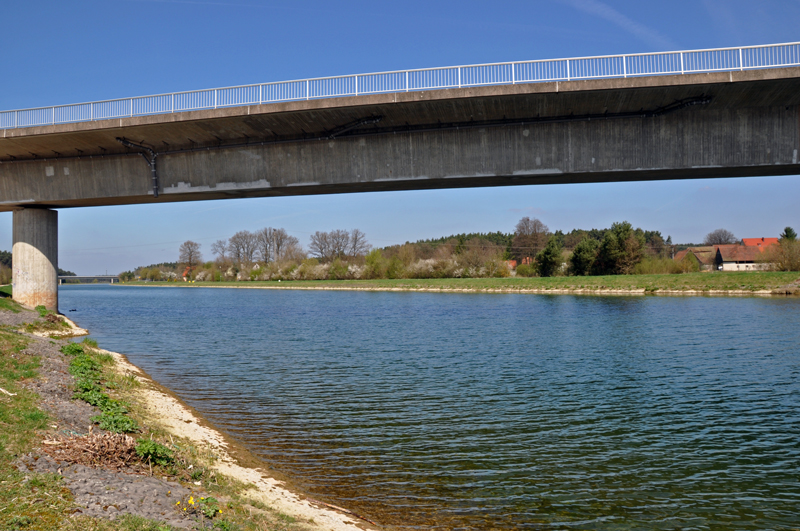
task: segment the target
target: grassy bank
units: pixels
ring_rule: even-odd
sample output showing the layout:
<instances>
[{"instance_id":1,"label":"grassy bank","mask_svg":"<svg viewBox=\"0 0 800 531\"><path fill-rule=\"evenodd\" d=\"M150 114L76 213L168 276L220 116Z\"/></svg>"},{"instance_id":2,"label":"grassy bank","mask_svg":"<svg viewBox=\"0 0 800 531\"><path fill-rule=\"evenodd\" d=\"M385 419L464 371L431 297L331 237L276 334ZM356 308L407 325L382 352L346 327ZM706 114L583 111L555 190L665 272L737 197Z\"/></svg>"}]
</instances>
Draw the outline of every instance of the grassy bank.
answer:
<instances>
[{"instance_id":1,"label":"grassy bank","mask_svg":"<svg viewBox=\"0 0 800 531\"><path fill-rule=\"evenodd\" d=\"M165 282L129 282L135 285L165 285L187 287L220 287L306 289L340 289L438 291L562 292L623 291L670 294L683 292L720 293L747 293L770 292L783 289L793 284L796 289L800 283L800 272L787 272L754 271L746 272L592 276L487 278L465 279L409 279L298 281L267 281L171 283Z\"/></svg>"}]
</instances>

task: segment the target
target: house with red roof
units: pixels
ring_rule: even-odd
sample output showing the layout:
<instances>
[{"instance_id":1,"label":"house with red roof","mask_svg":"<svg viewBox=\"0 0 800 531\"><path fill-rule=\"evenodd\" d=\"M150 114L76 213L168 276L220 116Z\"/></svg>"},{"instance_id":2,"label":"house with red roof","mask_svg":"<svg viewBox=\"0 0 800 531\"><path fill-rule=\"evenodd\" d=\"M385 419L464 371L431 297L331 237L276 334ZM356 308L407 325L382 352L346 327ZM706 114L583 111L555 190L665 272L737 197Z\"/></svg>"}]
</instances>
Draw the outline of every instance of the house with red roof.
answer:
<instances>
[{"instance_id":1,"label":"house with red roof","mask_svg":"<svg viewBox=\"0 0 800 531\"><path fill-rule=\"evenodd\" d=\"M763 237L761 238L743 238L742 241L744 246L753 247L758 247L762 249L762 250L772 245L777 245L779 241L779 238L767 238Z\"/></svg>"}]
</instances>

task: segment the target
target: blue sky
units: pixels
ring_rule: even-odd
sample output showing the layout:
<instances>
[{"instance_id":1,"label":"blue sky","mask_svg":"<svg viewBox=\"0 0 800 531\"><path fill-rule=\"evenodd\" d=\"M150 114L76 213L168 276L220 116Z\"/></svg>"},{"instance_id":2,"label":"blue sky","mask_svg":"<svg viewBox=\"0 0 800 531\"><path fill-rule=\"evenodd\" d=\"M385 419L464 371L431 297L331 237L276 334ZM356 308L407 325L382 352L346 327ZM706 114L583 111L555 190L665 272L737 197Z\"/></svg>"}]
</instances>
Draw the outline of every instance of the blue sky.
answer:
<instances>
[{"instance_id":1,"label":"blue sky","mask_svg":"<svg viewBox=\"0 0 800 531\"><path fill-rule=\"evenodd\" d=\"M356 1L271 2L254 0L114 0L58 2L31 0L4 3L2 31L7 50L0 57L3 85L0 95L0 110L62 104L159 93L312 77L461 64L764 44L799 40L800 1L717 0L661 2L580 0L546 1L408 1L400 3ZM800 178L794 176L636 183L537 186L255 199L60 210L60 267L82 274L112 273L155 262L176 260L179 243L191 239L199 242L210 260L210 243L241 230L255 230L266 226L283 227L307 245L309 234L317 230L361 228L375 247L462 232L511 231L521 216L537 216L552 229L601 228L622 220L672 236L675 242L699 241L710 231L724 226L740 237L775 236L787 225L800 230ZM11 249L11 213L0 213L0 249Z\"/></svg>"}]
</instances>

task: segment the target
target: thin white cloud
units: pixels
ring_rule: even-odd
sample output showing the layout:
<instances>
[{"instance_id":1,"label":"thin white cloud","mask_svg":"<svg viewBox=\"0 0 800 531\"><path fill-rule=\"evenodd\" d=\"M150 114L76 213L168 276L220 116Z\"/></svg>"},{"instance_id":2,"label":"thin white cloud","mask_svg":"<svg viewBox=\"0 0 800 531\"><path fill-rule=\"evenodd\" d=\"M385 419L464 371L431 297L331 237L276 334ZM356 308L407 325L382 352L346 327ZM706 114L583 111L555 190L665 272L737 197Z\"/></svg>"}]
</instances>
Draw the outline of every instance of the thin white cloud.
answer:
<instances>
[{"instance_id":1,"label":"thin white cloud","mask_svg":"<svg viewBox=\"0 0 800 531\"><path fill-rule=\"evenodd\" d=\"M648 44L662 50L669 50L678 48L672 41L655 30L637 22L605 3L595 0L563 0L564 2L573 7L588 14L596 16L614 24L634 36Z\"/></svg>"}]
</instances>

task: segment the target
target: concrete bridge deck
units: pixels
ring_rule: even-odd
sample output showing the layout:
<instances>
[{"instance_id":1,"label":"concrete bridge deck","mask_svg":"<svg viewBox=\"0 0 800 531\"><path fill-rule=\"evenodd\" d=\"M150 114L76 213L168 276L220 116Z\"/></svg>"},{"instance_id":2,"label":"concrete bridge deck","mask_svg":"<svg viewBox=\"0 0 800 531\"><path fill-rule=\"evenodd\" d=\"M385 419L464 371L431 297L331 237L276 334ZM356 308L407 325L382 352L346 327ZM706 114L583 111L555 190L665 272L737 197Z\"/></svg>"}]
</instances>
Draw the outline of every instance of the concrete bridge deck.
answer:
<instances>
[{"instance_id":1,"label":"concrete bridge deck","mask_svg":"<svg viewBox=\"0 0 800 531\"><path fill-rule=\"evenodd\" d=\"M498 185L791 174L800 172L797 162L800 67L748 71L539 83L384 94L270 104L5 130L0 135L0 212L28 206L67 207L247 197ZM154 197L151 170L138 149L124 146L118 137L152 149L157 155L158 198Z\"/></svg>"}]
</instances>

